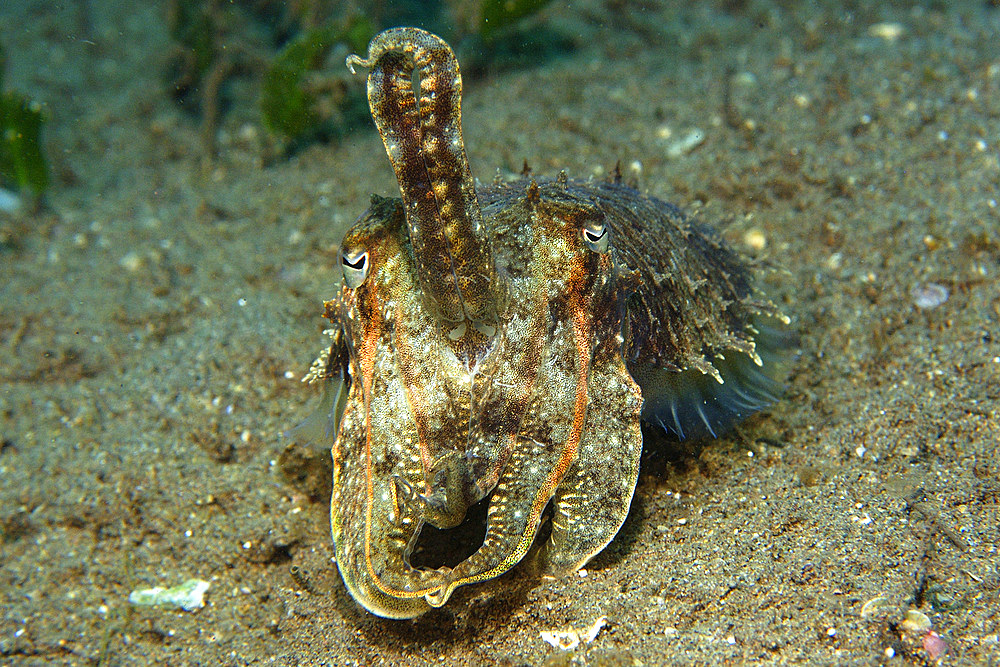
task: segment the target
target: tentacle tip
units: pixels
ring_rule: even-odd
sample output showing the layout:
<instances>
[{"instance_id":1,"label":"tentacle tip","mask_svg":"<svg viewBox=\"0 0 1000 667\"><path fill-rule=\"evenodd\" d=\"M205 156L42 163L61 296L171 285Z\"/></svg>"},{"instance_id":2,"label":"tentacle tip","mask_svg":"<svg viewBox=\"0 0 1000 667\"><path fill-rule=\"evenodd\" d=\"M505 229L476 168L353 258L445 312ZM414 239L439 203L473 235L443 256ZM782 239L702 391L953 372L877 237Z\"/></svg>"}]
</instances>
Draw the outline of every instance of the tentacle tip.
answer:
<instances>
[{"instance_id":1,"label":"tentacle tip","mask_svg":"<svg viewBox=\"0 0 1000 667\"><path fill-rule=\"evenodd\" d=\"M346 57L346 66L353 76L357 74L356 67L370 68L372 64L369 60L361 57L355 54L352 54Z\"/></svg>"},{"instance_id":2,"label":"tentacle tip","mask_svg":"<svg viewBox=\"0 0 1000 667\"><path fill-rule=\"evenodd\" d=\"M424 597L425 601L432 607L438 608L444 605L450 597L454 589L453 585L445 585L436 590L426 594Z\"/></svg>"}]
</instances>

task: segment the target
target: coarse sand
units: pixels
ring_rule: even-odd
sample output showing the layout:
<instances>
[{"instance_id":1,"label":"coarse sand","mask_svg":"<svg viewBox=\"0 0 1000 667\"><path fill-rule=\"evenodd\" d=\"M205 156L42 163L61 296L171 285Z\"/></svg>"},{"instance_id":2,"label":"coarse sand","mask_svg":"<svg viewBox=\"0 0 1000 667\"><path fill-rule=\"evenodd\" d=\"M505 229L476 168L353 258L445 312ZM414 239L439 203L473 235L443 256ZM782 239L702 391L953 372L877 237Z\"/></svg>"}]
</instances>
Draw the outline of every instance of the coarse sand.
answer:
<instances>
[{"instance_id":1,"label":"coarse sand","mask_svg":"<svg viewBox=\"0 0 1000 667\"><path fill-rule=\"evenodd\" d=\"M209 161L197 114L176 105L163 78L172 47L159 2L8 0L0 4L0 36L9 58L6 85L43 103L53 184L40 208L0 213L0 663L23 665L412 665L909 664L1000 665L1000 453L1000 8L997 3L759 2L612 2L552 3L535 22L565 46L513 66L491 67L489 56L466 70L464 128L472 170L481 179L519 172L525 159L538 174L603 177L616 163L646 191L695 211L738 249L762 261L761 285L791 318L799 342L788 361L786 398L720 440L683 447L648 429L642 471L630 515L617 539L576 577L544 583L517 569L496 581L461 589L445 607L408 622L368 616L347 595L334 565L324 487L288 480L285 432L308 415L319 396L299 381L323 343L322 302L339 288L338 242L373 193L393 197L397 188L379 138L370 127L275 160L256 106L257 82L250 76L234 77L216 135L218 156ZM129 605L132 590L179 585L192 578L211 582L197 611Z\"/></svg>"}]
</instances>

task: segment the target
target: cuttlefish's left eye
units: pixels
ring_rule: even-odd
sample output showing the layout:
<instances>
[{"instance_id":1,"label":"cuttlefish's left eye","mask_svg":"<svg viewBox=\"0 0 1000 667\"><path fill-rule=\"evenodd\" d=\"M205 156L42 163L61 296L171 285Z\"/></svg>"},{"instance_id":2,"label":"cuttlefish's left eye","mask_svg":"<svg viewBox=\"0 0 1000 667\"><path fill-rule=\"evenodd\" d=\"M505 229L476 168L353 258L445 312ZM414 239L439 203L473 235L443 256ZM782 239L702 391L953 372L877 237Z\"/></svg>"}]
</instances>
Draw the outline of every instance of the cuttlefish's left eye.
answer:
<instances>
[{"instance_id":1,"label":"cuttlefish's left eye","mask_svg":"<svg viewBox=\"0 0 1000 667\"><path fill-rule=\"evenodd\" d=\"M582 236L587 246L593 251L599 253L605 253L609 250L610 230L607 224L601 220L586 222L582 228Z\"/></svg>"},{"instance_id":2,"label":"cuttlefish's left eye","mask_svg":"<svg viewBox=\"0 0 1000 667\"><path fill-rule=\"evenodd\" d=\"M354 289L363 284L369 274L370 268L369 256L367 250L360 249L351 251L345 250L342 254L342 265L345 283L348 288Z\"/></svg>"}]
</instances>

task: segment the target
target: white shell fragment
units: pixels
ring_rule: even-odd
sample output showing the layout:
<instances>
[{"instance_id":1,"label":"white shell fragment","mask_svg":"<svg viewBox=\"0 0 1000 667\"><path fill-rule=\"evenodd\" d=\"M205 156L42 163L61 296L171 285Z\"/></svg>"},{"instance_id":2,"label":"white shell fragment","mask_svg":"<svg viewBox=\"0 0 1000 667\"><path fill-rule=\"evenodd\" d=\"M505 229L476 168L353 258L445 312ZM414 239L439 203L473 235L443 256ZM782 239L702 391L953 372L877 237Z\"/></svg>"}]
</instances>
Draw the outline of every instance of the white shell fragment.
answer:
<instances>
[{"instance_id":1,"label":"white shell fragment","mask_svg":"<svg viewBox=\"0 0 1000 667\"><path fill-rule=\"evenodd\" d=\"M607 624L607 616L601 616L588 628L580 631L570 626L560 630L544 631L540 633L542 639L554 647L566 651L571 651L578 647L581 643L586 644L592 643L600 632Z\"/></svg>"},{"instance_id":2,"label":"white shell fragment","mask_svg":"<svg viewBox=\"0 0 1000 667\"><path fill-rule=\"evenodd\" d=\"M889 599L883 596L879 596L869 600L862 606L860 614L862 619L869 620L891 609L891 604Z\"/></svg>"},{"instance_id":3,"label":"white shell fragment","mask_svg":"<svg viewBox=\"0 0 1000 667\"><path fill-rule=\"evenodd\" d=\"M139 589L131 592L128 599L131 604L142 606L172 606L188 611L195 611L205 605L204 596L210 586L209 582L197 579L190 579L179 585L169 588L156 587L147 589Z\"/></svg>"},{"instance_id":4,"label":"white shell fragment","mask_svg":"<svg viewBox=\"0 0 1000 667\"><path fill-rule=\"evenodd\" d=\"M705 133L701 129L693 128L671 143L667 148L666 152L668 157L673 158L678 158L691 152L705 141L706 137Z\"/></svg>"}]
</instances>

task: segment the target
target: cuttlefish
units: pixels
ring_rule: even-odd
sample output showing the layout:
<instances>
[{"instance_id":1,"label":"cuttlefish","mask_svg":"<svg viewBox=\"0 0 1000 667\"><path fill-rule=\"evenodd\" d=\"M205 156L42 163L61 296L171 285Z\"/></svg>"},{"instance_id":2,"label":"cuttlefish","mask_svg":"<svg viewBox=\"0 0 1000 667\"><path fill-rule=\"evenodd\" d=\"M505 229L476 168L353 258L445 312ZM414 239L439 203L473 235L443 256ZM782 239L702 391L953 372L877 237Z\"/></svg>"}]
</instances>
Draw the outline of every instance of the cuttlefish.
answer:
<instances>
[{"instance_id":1,"label":"cuttlefish","mask_svg":"<svg viewBox=\"0 0 1000 667\"><path fill-rule=\"evenodd\" d=\"M351 55L348 66L368 68L367 89L371 111L399 184L400 198L376 197L342 241L343 287L325 306L333 343L314 365L309 378L327 384L323 415L333 456L332 530L338 567L350 596L371 613L390 618L410 618L444 604L458 587L499 577L524 559L547 515L552 527L537 556L544 575L556 577L578 570L613 539L628 513L639 470L643 421L659 425L682 439L715 435L775 400L781 391L768 362L774 347L763 323L788 322L753 286L747 264L707 229L676 207L625 186L617 175L606 181L536 178L530 173L479 187L470 172L461 130L462 80L453 50L437 36L415 28L395 28L375 36L364 59ZM461 525L471 505L488 502L484 540L475 552L452 567L414 568L409 559L425 525L446 529Z\"/></svg>"}]
</instances>

